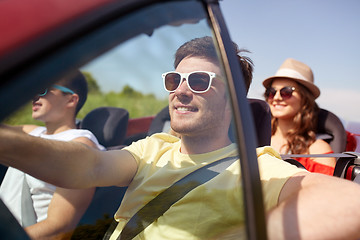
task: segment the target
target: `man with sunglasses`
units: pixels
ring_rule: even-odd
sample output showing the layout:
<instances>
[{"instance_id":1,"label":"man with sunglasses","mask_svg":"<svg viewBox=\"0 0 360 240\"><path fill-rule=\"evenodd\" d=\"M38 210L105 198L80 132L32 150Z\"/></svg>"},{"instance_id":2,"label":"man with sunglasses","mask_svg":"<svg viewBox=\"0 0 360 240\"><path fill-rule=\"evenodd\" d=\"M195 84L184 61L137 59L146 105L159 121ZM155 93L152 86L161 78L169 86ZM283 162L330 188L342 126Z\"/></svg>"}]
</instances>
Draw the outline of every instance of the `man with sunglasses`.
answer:
<instances>
[{"instance_id":1,"label":"man with sunglasses","mask_svg":"<svg viewBox=\"0 0 360 240\"><path fill-rule=\"evenodd\" d=\"M134 239L231 239L245 239L243 189L240 179L240 163L237 161L209 181L197 187L172 204L169 209L150 221L146 218L167 203L155 204L140 221L144 223L143 228L126 224L141 209L156 196L166 191L174 183L203 166L211 164L221 159L237 157L237 146L229 140L228 131L231 120L231 107L226 92L226 86L214 45L211 38L205 37L189 41L179 48L175 57L175 71L163 75L164 86L169 93L169 110L171 117L171 128L180 135L181 139L165 133L155 134L120 150L101 152L79 144L71 146L63 142L50 147L51 151L38 153L33 158L37 166L43 166L47 171L40 171L21 159L26 151L11 155L8 145L13 144L18 146L32 144L38 148L48 146L48 142L33 139L29 136L21 136L3 126L0 132L0 162L20 168L30 173L64 187L83 188L94 186L129 186L115 217L117 224L111 228L112 232L110 239L116 239L128 229L140 230ZM356 209L360 202L360 187L348 181L309 173L281 160L278 154L270 147L257 149L260 173L263 186L264 200L267 216L268 239L351 239L360 237L360 213L344 211L344 207L334 207L346 202L346 210ZM55 158L49 165L39 158L46 158L51 156ZM180 190L187 186L178 186Z\"/></svg>"},{"instance_id":2,"label":"man with sunglasses","mask_svg":"<svg viewBox=\"0 0 360 240\"><path fill-rule=\"evenodd\" d=\"M14 216L25 229L32 239L51 239L60 234L69 232L75 228L78 222L90 203L94 192L94 188L78 190L71 189L57 188L53 185L35 178L9 166L0 188L0 195L2 199ZM51 140L69 141L78 142L98 149L102 149L94 135L90 131L76 129L75 116L84 104L87 97L87 83L83 75L78 71L71 76L60 81L43 91L35 97L32 102L32 117L44 123L46 127L41 127L33 125L16 126L12 127L33 136ZM25 158L30 160L30 156ZM51 162L51 157L47 159ZM34 147L36 151L40 150Z\"/></svg>"}]
</instances>

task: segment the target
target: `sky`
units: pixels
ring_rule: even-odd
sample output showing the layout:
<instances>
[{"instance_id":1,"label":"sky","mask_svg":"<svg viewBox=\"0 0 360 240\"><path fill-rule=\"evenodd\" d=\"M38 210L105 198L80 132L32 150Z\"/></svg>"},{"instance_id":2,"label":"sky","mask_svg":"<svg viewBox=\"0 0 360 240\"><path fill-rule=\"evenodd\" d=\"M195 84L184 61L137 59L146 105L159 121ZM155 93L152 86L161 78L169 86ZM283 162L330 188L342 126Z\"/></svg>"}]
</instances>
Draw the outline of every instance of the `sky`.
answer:
<instances>
[{"instance_id":1,"label":"sky","mask_svg":"<svg viewBox=\"0 0 360 240\"><path fill-rule=\"evenodd\" d=\"M248 97L263 99L264 88L261 84L263 80L274 75L284 60L291 57L307 64L312 68L315 79L315 84L321 89L321 95L316 101L320 107L333 112L343 120L345 127L349 126L353 122L359 122L356 133L360 133L360 91L359 71L360 67L360 4L360 0L220 0L220 6L232 40L241 48L245 48L252 52L247 55L254 61L254 76ZM154 31L151 37L143 34L125 44L121 45L110 53L87 65L82 69L92 73L95 78L103 80L102 91L121 90L125 82L130 82L135 89L145 93L151 93L163 88L162 81L149 81L149 79L160 80L161 73L172 70L173 54L178 47L186 41L199 36L211 35L211 30L207 27L206 20L199 21L201 22L171 26L164 26ZM163 97L167 96L166 91L161 91ZM185 11L197 11L190 8Z\"/></svg>"},{"instance_id":2,"label":"sky","mask_svg":"<svg viewBox=\"0 0 360 240\"><path fill-rule=\"evenodd\" d=\"M360 45L360 1L356 0L274 0L270 1L262 0L221 0L220 6L233 41L237 43L239 47L248 49L251 53L247 55L253 60L255 65L253 82L249 92L249 97L261 98L264 91L262 81L268 77L273 76L285 59L290 57L303 62L310 66L314 72L315 84L321 89L321 95L316 101L320 107L328 110L336 114L344 121L345 125L349 122L355 121L360 122Z\"/></svg>"}]
</instances>

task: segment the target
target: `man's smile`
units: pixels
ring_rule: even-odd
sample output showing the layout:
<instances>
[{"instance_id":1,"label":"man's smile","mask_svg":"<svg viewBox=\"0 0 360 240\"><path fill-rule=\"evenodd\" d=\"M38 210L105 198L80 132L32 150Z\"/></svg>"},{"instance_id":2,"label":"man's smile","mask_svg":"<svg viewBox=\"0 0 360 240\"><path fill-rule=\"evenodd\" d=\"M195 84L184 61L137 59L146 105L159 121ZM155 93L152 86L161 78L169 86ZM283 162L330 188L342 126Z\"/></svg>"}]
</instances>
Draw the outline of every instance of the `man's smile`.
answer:
<instances>
[{"instance_id":1,"label":"man's smile","mask_svg":"<svg viewBox=\"0 0 360 240\"><path fill-rule=\"evenodd\" d=\"M193 112L197 112L198 110L198 108L190 106L174 106L175 110L178 112L184 113Z\"/></svg>"}]
</instances>

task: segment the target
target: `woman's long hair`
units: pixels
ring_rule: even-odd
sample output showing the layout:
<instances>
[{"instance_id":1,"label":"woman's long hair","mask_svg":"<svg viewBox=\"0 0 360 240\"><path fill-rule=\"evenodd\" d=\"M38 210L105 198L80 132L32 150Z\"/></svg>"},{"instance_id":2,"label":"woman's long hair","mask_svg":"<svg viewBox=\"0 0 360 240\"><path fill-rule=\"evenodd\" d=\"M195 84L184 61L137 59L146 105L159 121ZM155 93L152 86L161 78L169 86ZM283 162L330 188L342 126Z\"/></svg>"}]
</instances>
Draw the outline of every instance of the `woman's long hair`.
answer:
<instances>
[{"instance_id":1,"label":"woman's long hair","mask_svg":"<svg viewBox=\"0 0 360 240\"><path fill-rule=\"evenodd\" d=\"M298 83L298 87L301 98L301 108L299 112L293 117L294 127L288 131L286 135L287 139L286 152L294 154L308 154L310 145L316 141L316 131L318 120L318 116L319 108L315 101L314 97L307 88L302 85ZM278 123L278 118L272 118L271 127L272 131L272 135L274 135L277 129Z\"/></svg>"}]
</instances>

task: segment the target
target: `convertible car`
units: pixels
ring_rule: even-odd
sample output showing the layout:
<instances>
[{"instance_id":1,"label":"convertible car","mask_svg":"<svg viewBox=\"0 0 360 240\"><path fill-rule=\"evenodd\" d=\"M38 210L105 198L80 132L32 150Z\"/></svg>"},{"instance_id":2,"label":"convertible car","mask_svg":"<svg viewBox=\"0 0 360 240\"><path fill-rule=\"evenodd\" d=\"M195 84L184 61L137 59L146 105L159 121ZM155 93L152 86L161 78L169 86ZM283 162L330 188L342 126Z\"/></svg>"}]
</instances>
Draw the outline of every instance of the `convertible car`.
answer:
<instances>
[{"instance_id":1,"label":"convertible car","mask_svg":"<svg viewBox=\"0 0 360 240\"><path fill-rule=\"evenodd\" d=\"M245 205L246 232L248 239L266 239L266 229L263 202L255 149L257 146L270 145L270 115L268 107L263 100L247 98L241 70L217 0L47 0L26 1L14 0L0 1L0 120L4 121L25 104L37 93L78 68L96 81L96 91L90 94L79 121L79 128L90 129L107 149L121 148L156 132L167 131L169 118L167 110L167 93L163 89L161 74L172 70L175 50L185 42L198 37L211 36L218 51L218 57L222 65L233 110L233 125L231 134L233 141L237 143L240 156ZM98 227L106 217L112 218L124 193L125 188L109 187L97 189L92 203L80 222L73 239L92 239L86 232L103 232ZM335 145L342 144L342 149L337 157L343 159L337 173L339 177L355 179L357 166L357 153L347 154L343 152L356 150L356 136L343 128L334 127L332 115L324 109L324 119L319 131L327 140ZM1 233L2 239L28 239L26 234L2 202L0 200Z\"/></svg>"}]
</instances>

